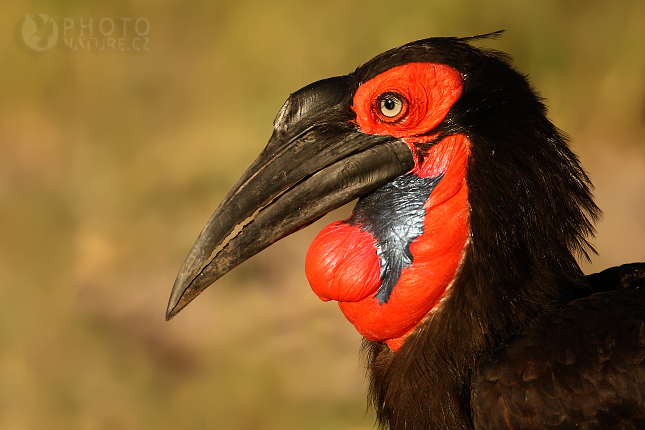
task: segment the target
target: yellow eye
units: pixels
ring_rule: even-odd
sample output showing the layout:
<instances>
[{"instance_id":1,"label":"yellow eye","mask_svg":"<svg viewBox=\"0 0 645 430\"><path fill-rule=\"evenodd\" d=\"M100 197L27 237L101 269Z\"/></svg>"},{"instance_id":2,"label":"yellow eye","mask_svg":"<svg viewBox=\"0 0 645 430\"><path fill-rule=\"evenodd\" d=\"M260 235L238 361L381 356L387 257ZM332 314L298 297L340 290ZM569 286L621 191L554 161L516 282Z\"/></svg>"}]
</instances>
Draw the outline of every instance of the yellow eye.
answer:
<instances>
[{"instance_id":1,"label":"yellow eye","mask_svg":"<svg viewBox=\"0 0 645 430\"><path fill-rule=\"evenodd\" d=\"M381 94L377 99L376 104L377 112L381 118L387 122L397 119L407 113L407 100L399 94L391 92Z\"/></svg>"}]
</instances>

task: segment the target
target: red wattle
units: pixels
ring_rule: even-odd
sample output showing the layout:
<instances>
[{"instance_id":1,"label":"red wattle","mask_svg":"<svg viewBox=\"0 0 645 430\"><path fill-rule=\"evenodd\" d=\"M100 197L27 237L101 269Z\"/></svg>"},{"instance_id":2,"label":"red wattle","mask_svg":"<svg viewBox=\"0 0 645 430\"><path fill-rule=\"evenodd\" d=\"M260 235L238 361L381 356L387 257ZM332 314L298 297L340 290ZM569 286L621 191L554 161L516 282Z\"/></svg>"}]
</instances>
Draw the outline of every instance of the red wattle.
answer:
<instances>
[{"instance_id":1,"label":"red wattle","mask_svg":"<svg viewBox=\"0 0 645 430\"><path fill-rule=\"evenodd\" d=\"M340 307L347 318L366 339L387 343L393 351L398 348L405 338L439 302L454 277L462 257L462 251L469 235L468 220L467 187L465 181L465 156L460 165L457 169L449 169L426 203L426 214L424 222L424 233L412 242L410 249L413 256L413 264L402 270L400 278L387 302L381 305L372 296L358 302L340 302Z\"/></svg>"},{"instance_id":2,"label":"red wattle","mask_svg":"<svg viewBox=\"0 0 645 430\"><path fill-rule=\"evenodd\" d=\"M338 221L323 229L313 242L308 252L305 267L307 276L314 292L323 300L337 300L343 313L362 335L370 340L387 343L392 350L398 349L405 339L436 306L445 294L458 269L469 233L469 214L466 172L469 150L469 140L461 134L446 138L429 149L421 164L417 163L412 172L423 177L434 177L443 174L441 181L433 190L425 204L424 231L410 245L409 249L413 257L413 263L401 271L400 277L387 301L382 304L374 297L380 286L380 263L376 251L376 239L368 232L358 226Z\"/></svg>"},{"instance_id":3,"label":"red wattle","mask_svg":"<svg viewBox=\"0 0 645 430\"><path fill-rule=\"evenodd\" d=\"M333 300L344 302L358 301L375 295L380 285L380 276L379 261L376 251L376 240L369 232L361 231L359 227L340 222L335 222L322 230L313 241L307 253L305 265L305 273L314 292L324 301Z\"/></svg>"}]
</instances>

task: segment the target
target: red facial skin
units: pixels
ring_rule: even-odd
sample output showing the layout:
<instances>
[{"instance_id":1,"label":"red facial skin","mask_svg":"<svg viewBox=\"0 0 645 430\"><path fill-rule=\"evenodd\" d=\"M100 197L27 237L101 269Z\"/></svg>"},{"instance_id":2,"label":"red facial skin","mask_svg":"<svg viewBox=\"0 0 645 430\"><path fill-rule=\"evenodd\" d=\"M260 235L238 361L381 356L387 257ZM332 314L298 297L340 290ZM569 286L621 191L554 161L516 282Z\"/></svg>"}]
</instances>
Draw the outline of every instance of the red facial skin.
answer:
<instances>
[{"instance_id":1,"label":"red facial skin","mask_svg":"<svg viewBox=\"0 0 645 430\"><path fill-rule=\"evenodd\" d=\"M415 155L415 166L412 172L422 177L444 176L425 203L424 232L409 245L414 261L402 270L400 278L387 301L382 304L374 297L380 286L380 265L376 250L376 240L372 234L356 225L337 221L321 231L310 247L306 259L305 270L312 289L323 300L337 300L343 313L362 335L368 339L386 343L393 350L397 350L406 338L439 303L458 269L469 233L466 171L470 141L463 135L450 136L433 145L425 154L421 164L414 150L415 144L430 141L434 136L420 136L440 123L461 94L463 86L461 74L448 66L428 63L410 63L389 70L364 83L355 94L353 108L356 114L356 123L362 132L403 138L409 144ZM393 118L386 117L379 110L378 102L384 93L397 94L404 101L401 113Z\"/></svg>"},{"instance_id":2,"label":"red facial skin","mask_svg":"<svg viewBox=\"0 0 645 430\"><path fill-rule=\"evenodd\" d=\"M388 135L399 138L404 138L410 143L430 141L433 136L418 136L432 129L442 121L455 101L461 96L463 85L461 74L454 69L444 65L428 63L409 63L391 69L373 78L359 87L354 97L352 108L356 114L356 122L362 132L367 134ZM392 93L401 95L407 102L407 110L395 119L387 118L379 112L375 104L381 94Z\"/></svg>"}]
</instances>

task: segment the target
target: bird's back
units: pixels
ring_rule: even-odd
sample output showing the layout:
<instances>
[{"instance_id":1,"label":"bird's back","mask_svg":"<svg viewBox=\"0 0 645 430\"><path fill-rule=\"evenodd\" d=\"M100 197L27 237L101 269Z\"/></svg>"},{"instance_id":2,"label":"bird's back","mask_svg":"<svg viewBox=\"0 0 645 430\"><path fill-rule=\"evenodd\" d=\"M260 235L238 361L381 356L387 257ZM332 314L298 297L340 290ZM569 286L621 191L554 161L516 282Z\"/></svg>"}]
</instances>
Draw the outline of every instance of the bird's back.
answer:
<instances>
[{"instance_id":1,"label":"bird's back","mask_svg":"<svg viewBox=\"0 0 645 430\"><path fill-rule=\"evenodd\" d=\"M475 429L645 429L645 286L645 265L639 264L614 268L588 277L592 287L601 292L574 301L550 314L542 316L527 330L518 336L492 359L483 365L473 377L472 398L473 421Z\"/></svg>"}]
</instances>

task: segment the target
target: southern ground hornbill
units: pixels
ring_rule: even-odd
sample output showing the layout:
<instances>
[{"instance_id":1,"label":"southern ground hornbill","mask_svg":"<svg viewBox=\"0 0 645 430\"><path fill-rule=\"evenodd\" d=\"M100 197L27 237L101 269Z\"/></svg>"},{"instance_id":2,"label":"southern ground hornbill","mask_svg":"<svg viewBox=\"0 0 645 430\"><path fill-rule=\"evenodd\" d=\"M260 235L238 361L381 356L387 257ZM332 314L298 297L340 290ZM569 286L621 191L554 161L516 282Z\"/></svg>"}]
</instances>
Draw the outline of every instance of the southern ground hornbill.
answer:
<instances>
[{"instance_id":1,"label":"southern ground hornbill","mask_svg":"<svg viewBox=\"0 0 645 430\"><path fill-rule=\"evenodd\" d=\"M600 211L592 200L589 181L562 133L545 117L545 107L524 76L515 71L503 53L472 47L471 42L491 35L471 38L434 38L413 42L379 55L348 75L318 81L292 94L277 115L269 143L216 210L189 253L172 291L166 317L170 319L210 284L250 256L358 197L358 203L349 219L331 224L318 235L308 252L305 270L314 292L323 300L337 300L343 313L364 337L369 371L369 395L380 425L395 429L645 428L645 292L645 264L626 265L585 277L575 260L593 250L587 240Z\"/></svg>"}]
</instances>

